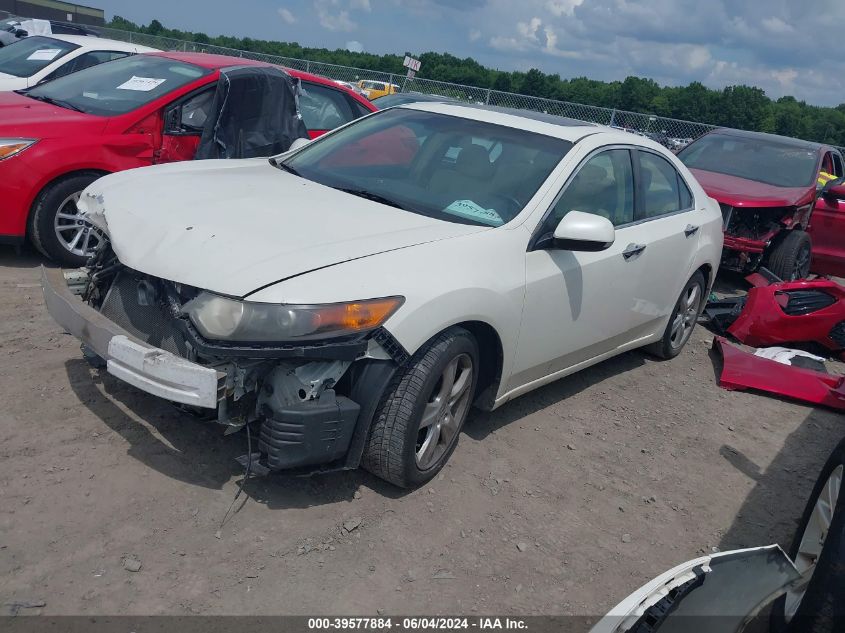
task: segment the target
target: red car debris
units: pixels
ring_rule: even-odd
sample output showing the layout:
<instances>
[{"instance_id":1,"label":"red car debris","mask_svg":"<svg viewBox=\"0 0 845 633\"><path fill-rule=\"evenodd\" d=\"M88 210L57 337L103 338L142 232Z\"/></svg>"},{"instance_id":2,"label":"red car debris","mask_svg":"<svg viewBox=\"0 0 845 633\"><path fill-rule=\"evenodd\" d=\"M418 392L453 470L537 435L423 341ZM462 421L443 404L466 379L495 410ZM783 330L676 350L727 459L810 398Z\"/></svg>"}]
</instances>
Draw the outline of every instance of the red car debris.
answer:
<instances>
[{"instance_id":1,"label":"red car debris","mask_svg":"<svg viewBox=\"0 0 845 633\"><path fill-rule=\"evenodd\" d=\"M273 65L239 58L198 53L167 52L132 56L90 68L20 93L0 93L0 243L20 244L27 236L42 253L65 264L81 266L91 249L82 245L92 238L89 229L77 216L76 201L87 185L105 174L133 168L194 158L202 131L198 121L206 119L222 71L246 67ZM303 87L298 106L311 138L377 109L366 99L324 78L294 70L285 69ZM254 111L243 116L261 116Z\"/></svg>"},{"instance_id":2,"label":"red car debris","mask_svg":"<svg viewBox=\"0 0 845 633\"><path fill-rule=\"evenodd\" d=\"M842 154L834 147L776 135L717 128L679 151L678 156L692 171L708 194L719 202L723 213L725 234L722 267L741 272L750 272L765 266L781 278L789 281L806 277L811 269L821 274L837 274L845 271L845 222L837 216L826 216L827 211L841 211L841 200L835 191L817 200L817 180L821 171L840 177L845 176ZM812 256L816 241L820 257Z\"/></svg>"},{"instance_id":3,"label":"red car debris","mask_svg":"<svg viewBox=\"0 0 845 633\"><path fill-rule=\"evenodd\" d=\"M770 285L753 287L749 291L743 308L727 332L746 345L761 347L792 343L814 342L833 352L841 352L845 347L845 288L829 279L775 283Z\"/></svg>"},{"instance_id":4,"label":"red car debris","mask_svg":"<svg viewBox=\"0 0 845 633\"><path fill-rule=\"evenodd\" d=\"M845 377L833 375L816 369L825 369L823 359L801 350L787 349L775 346L794 344L819 346L842 357L845 349L845 287L826 279L785 282L778 279L764 268L746 278L752 286L747 295L712 301L704 310L705 317L717 331L728 333L743 344L757 349L750 352L739 348L718 335L714 340L713 349L721 354L723 362L718 384L728 390L754 389L829 407L845 410ZM783 360L782 353L792 356L793 360Z\"/></svg>"},{"instance_id":5,"label":"red car debris","mask_svg":"<svg viewBox=\"0 0 845 633\"><path fill-rule=\"evenodd\" d=\"M712 348L722 355L723 364L719 379L719 386L729 390L756 389L795 399L836 409L845 410L845 377L833 375L809 369L787 365L754 354L740 349L722 337L715 337Z\"/></svg>"}]
</instances>

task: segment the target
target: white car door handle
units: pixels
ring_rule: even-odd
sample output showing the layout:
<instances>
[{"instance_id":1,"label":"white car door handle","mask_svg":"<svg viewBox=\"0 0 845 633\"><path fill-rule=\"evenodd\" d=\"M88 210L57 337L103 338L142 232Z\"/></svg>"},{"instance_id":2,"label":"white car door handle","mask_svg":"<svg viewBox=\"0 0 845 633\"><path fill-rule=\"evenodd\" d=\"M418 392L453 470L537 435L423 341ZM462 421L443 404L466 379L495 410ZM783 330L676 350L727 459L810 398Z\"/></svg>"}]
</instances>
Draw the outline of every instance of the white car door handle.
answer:
<instances>
[{"instance_id":1,"label":"white car door handle","mask_svg":"<svg viewBox=\"0 0 845 633\"><path fill-rule=\"evenodd\" d=\"M646 248L646 244L632 244L634 243L628 245L622 253L624 258L627 260L634 256L639 254L643 252Z\"/></svg>"},{"instance_id":2,"label":"white car door handle","mask_svg":"<svg viewBox=\"0 0 845 633\"><path fill-rule=\"evenodd\" d=\"M684 232L686 237L690 237L698 232L698 231L700 227L689 224L685 227Z\"/></svg>"}]
</instances>

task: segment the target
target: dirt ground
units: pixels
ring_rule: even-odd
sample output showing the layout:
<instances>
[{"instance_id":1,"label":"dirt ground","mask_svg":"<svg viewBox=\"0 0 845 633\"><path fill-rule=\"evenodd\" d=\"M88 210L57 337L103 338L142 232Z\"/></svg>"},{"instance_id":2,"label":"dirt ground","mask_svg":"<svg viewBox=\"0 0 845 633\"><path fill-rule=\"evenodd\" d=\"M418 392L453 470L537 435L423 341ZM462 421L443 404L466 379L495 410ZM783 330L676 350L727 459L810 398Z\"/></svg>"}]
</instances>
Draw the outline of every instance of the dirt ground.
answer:
<instances>
[{"instance_id":1,"label":"dirt ground","mask_svg":"<svg viewBox=\"0 0 845 633\"><path fill-rule=\"evenodd\" d=\"M661 363L638 352L628 353L514 401L493 414L473 412L450 464L433 483L413 492L399 491L361 471L299 480L282 476L250 480L231 517L220 527L243 475L234 458L246 452L245 435L223 436L219 428L186 416L160 401L93 370L81 358L77 341L61 332L45 311L38 283L38 257L0 248L0 604L43 601L42 614L75 614L599 614L655 574L706 551L788 541L817 472L833 445L845 434L841 415L756 394L725 392L716 386L708 332L700 326L680 358Z\"/></svg>"}]
</instances>

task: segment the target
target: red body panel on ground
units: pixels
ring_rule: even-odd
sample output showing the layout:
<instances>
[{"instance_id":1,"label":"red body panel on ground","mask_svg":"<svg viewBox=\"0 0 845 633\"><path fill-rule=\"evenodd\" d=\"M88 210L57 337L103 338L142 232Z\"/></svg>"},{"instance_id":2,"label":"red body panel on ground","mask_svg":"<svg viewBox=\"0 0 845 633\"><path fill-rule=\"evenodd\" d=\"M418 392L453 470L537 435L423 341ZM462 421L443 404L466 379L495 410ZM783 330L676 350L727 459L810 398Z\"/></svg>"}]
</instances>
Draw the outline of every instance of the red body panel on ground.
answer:
<instances>
[{"instance_id":1,"label":"red body panel on ground","mask_svg":"<svg viewBox=\"0 0 845 633\"><path fill-rule=\"evenodd\" d=\"M831 375L820 372L784 364L749 353L734 346L722 337L716 337L712 347L722 354L723 365L719 380L719 386L729 390L755 389L819 405L841 410L845 410L845 377Z\"/></svg>"},{"instance_id":2,"label":"red body panel on ground","mask_svg":"<svg viewBox=\"0 0 845 633\"><path fill-rule=\"evenodd\" d=\"M757 285L749 290L745 305L737 318L728 329L729 333L744 344L756 347L779 345L786 343L816 342L833 351L841 351L844 345L831 338L831 333L837 325L845 321L845 288L833 281L821 279L817 280L775 283L771 285ZM830 296L830 304L803 314L787 314L783 309L790 299L789 292L808 291Z\"/></svg>"}]
</instances>

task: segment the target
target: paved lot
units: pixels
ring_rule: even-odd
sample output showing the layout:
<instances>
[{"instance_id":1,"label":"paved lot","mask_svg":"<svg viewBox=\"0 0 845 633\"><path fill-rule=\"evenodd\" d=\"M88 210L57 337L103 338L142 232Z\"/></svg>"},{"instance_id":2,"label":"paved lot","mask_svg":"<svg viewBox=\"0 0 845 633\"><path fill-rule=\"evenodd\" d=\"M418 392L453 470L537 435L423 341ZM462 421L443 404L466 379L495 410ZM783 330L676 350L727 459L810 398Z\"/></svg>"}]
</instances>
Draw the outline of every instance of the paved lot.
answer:
<instances>
[{"instance_id":1,"label":"paved lot","mask_svg":"<svg viewBox=\"0 0 845 633\"><path fill-rule=\"evenodd\" d=\"M170 406L92 370L81 359L76 341L59 330L43 308L35 256L0 248L0 548L0 602L45 601L45 614L203 614L428 613L598 614L656 573L707 550L788 541L818 468L845 430L839 415L750 393L728 393L716 387L707 331L698 327L682 357L667 363L633 352L532 393L490 414L472 414L451 463L436 481L414 492L401 492L360 471L302 480L279 476L249 481L230 518L220 525L242 478L234 457L247 451L244 435L224 436L218 428L179 413ZM140 571L126 570L138 560Z\"/></svg>"}]
</instances>

